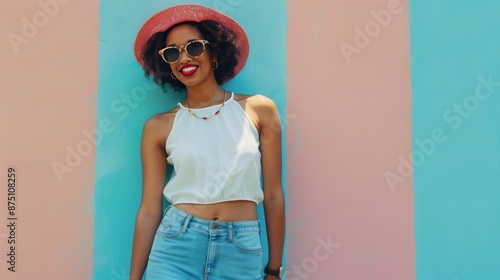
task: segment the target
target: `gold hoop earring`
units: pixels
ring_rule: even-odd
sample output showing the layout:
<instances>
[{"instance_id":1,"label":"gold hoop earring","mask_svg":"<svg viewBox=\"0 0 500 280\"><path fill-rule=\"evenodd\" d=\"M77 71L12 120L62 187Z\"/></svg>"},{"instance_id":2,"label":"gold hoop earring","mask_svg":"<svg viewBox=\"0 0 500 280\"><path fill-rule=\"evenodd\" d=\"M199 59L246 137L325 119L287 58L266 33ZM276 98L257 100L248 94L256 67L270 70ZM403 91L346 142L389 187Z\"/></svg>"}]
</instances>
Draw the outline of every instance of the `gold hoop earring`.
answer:
<instances>
[{"instance_id":1,"label":"gold hoop earring","mask_svg":"<svg viewBox=\"0 0 500 280\"><path fill-rule=\"evenodd\" d=\"M173 74L173 72L171 72L170 75L172 79L177 80L178 80Z\"/></svg>"},{"instance_id":2,"label":"gold hoop earring","mask_svg":"<svg viewBox=\"0 0 500 280\"><path fill-rule=\"evenodd\" d=\"M212 65L214 70L218 69L219 65L218 61L214 61Z\"/></svg>"}]
</instances>

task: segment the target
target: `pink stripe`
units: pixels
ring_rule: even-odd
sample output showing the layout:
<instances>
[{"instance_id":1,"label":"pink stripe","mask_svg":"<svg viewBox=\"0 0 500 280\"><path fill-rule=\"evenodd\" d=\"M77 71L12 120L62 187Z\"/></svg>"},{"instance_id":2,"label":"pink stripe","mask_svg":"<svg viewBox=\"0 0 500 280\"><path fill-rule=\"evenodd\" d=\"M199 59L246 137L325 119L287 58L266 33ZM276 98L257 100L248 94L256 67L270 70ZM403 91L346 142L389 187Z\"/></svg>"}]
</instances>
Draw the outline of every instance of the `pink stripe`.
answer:
<instances>
[{"instance_id":1,"label":"pink stripe","mask_svg":"<svg viewBox=\"0 0 500 280\"><path fill-rule=\"evenodd\" d=\"M359 2L335 0L312 1L292 1L288 2L288 110L287 123L288 249L288 279L403 279L408 280L415 279L412 176L406 177L405 182L394 191L389 188L383 173L397 169L399 155L407 156L411 150L411 106L408 5L406 1L380 0Z\"/></svg>"},{"instance_id":2,"label":"pink stripe","mask_svg":"<svg viewBox=\"0 0 500 280\"><path fill-rule=\"evenodd\" d=\"M0 279L88 279L92 278L93 256L93 202L95 147L83 133L95 127L96 106L94 96L97 86L97 54L99 1L38 1L13 1L3 8L1 31L4 35L0 49L3 71L0 117L2 132L0 148L0 169L2 181L0 200L0 219L2 223L0 245L3 260L0 271ZM16 207L15 214L18 218L15 229L16 273L8 272L5 253L13 244L8 244L3 237L6 232L6 178L8 165L16 166ZM12 44L5 40L7 33L17 38ZM53 169L57 164L59 173Z\"/></svg>"}]
</instances>

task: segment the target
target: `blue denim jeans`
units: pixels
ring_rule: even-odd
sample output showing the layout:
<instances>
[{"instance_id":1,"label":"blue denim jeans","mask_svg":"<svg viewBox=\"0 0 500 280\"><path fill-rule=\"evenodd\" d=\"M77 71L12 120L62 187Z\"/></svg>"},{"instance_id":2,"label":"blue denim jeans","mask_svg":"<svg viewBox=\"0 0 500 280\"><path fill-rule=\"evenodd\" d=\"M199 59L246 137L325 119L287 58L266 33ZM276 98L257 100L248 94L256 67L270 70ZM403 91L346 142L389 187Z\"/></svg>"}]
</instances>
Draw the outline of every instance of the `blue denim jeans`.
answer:
<instances>
[{"instance_id":1,"label":"blue denim jeans","mask_svg":"<svg viewBox=\"0 0 500 280\"><path fill-rule=\"evenodd\" d=\"M227 222L212 220L207 220L195 217L173 206L170 205L161 221L154 238L145 273L145 280L160 280L164 279L173 280L217 280L221 279L242 280L263 279L263 249L261 243L261 226L258 220L247 221Z\"/></svg>"}]
</instances>

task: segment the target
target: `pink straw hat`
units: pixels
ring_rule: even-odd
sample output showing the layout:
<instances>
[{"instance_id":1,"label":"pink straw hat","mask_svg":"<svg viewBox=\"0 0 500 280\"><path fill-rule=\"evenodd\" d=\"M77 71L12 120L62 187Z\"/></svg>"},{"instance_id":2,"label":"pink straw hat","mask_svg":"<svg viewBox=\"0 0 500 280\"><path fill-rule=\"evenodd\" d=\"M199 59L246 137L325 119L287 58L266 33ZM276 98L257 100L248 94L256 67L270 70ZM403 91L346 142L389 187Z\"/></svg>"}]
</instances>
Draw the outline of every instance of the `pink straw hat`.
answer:
<instances>
[{"instance_id":1,"label":"pink straw hat","mask_svg":"<svg viewBox=\"0 0 500 280\"><path fill-rule=\"evenodd\" d=\"M234 70L234 75L223 82L230 80L240 72L244 66L248 57L249 49L249 45L247 36L243 28L234 20L228 16L210 8L201 5L193 4L184 4L170 7L159 12L150 17L143 25L136 36L134 47L135 58L144 69L145 67L144 56L144 48L150 37L156 33L165 31L176 24L188 21L195 22L200 22L206 20L213 20L225 26L231 30L236 34L235 46L240 52L236 57L238 63Z\"/></svg>"}]
</instances>

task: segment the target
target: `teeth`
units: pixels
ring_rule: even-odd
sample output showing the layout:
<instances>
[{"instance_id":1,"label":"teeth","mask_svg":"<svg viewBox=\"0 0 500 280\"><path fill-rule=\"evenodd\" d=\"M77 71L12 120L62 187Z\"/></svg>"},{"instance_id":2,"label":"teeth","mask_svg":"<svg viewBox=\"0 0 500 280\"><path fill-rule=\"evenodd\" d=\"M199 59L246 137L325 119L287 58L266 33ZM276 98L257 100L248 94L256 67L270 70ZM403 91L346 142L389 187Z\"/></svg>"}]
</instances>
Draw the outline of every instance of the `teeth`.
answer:
<instances>
[{"instance_id":1,"label":"teeth","mask_svg":"<svg viewBox=\"0 0 500 280\"><path fill-rule=\"evenodd\" d=\"M182 69L181 71L185 73L185 72L189 72L194 70L198 67L190 66L192 67L187 67Z\"/></svg>"}]
</instances>

